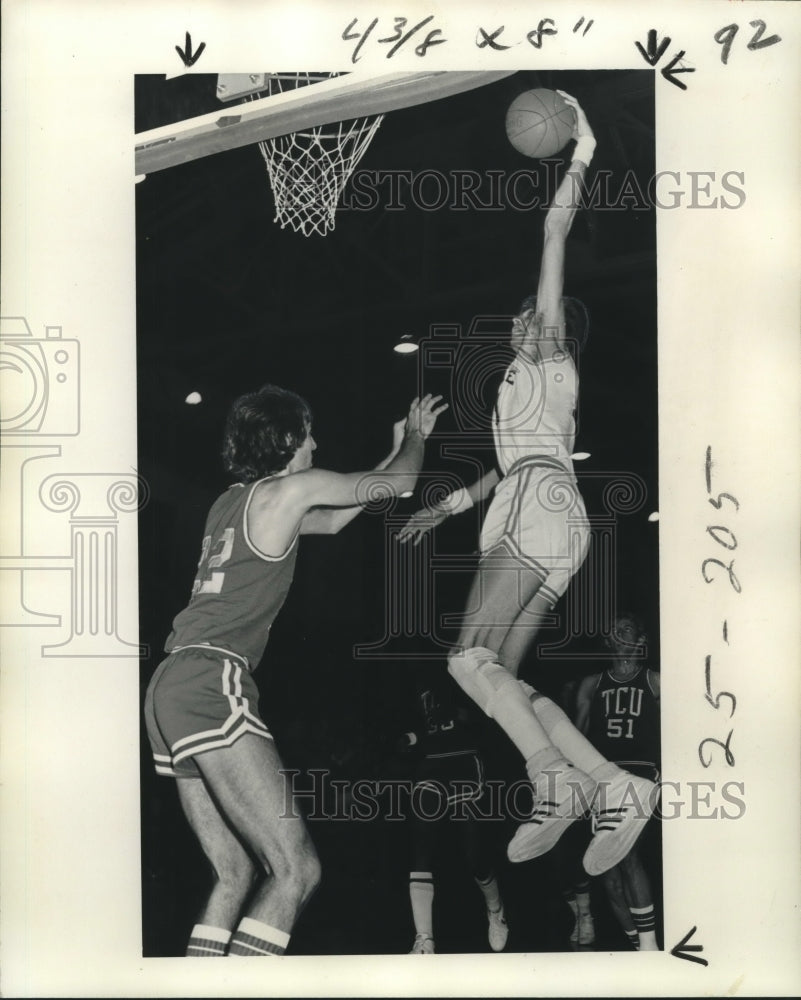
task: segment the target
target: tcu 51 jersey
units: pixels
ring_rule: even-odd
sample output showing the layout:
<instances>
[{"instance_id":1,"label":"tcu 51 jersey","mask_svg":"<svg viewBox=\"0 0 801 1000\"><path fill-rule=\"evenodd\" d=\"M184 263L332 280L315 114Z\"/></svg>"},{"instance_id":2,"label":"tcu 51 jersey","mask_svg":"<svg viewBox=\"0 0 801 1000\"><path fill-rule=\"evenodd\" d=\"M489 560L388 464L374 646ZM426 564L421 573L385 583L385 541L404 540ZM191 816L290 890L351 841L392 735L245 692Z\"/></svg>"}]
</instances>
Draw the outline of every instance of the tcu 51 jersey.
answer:
<instances>
[{"instance_id":1,"label":"tcu 51 jersey","mask_svg":"<svg viewBox=\"0 0 801 1000\"><path fill-rule=\"evenodd\" d=\"M607 669L600 675L592 697L589 719L588 739L608 760L621 764L642 764L658 768L660 759L660 727L659 704L652 678L653 671L643 667L632 677L625 680L616 680Z\"/></svg>"}]
</instances>

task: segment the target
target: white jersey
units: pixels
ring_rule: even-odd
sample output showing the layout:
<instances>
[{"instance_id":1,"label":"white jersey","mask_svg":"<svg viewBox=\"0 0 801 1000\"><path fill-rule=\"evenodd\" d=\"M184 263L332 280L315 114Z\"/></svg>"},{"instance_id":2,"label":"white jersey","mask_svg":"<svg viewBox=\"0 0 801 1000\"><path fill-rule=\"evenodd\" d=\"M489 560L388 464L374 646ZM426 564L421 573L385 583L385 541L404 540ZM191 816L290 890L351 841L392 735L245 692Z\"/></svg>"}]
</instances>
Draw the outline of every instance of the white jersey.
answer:
<instances>
[{"instance_id":1,"label":"white jersey","mask_svg":"<svg viewBox=\"0 0 801 1000\"><path fill-rule=\"evenodd\" d=\"M499 468L505 476L514 464L524 458L537 455L554 457L572 471L571 457L574 448L578 377L572 358L567 350L556 351L554 357L535 362L519 351L506 371L498 392L493 418L493 431Z\"/></svg>"}]
</instances>

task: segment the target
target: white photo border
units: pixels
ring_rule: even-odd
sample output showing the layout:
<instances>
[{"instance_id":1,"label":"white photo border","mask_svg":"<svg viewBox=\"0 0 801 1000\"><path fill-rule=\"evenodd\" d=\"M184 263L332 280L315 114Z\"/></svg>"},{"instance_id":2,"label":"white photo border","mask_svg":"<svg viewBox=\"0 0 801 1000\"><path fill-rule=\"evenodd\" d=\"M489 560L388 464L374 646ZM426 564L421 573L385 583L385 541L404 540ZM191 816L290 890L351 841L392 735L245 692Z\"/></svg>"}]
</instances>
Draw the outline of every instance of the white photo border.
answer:
<instances>
[{"instance_id":1,"label":"white photo border","mask_svg":"<svg viewBox=\"0 0 801 1000\"><path fill-rule=\"evenodd\" d=\"M137 486L134 246L133 83L135 74L183 72L175 50L187 33L207 46L197 72L255 67L353 69L341 32L353 18L433 16L447 41L426 54L426 69L641 69L649 30L672 40L656 69L657 168L681 173L741 171L747 198L736 211L679 207L658 217L661 596L664 778L690 782L741 780L748 809L738 821L682 819L664 823L665 952L656 954L437 956L422 967L405 956L285 958L263 970L252 963L206 965L141 957L138 660L123 648L100 655L78 648L67 659L42 652L63 633L26 621L2 629L2 906L3 993L10 996L579 995L798 994L800 918L799 673L799 198L799 15L788 3L592 3L590 34L571 31L590 6L573 2L534 9L523 3L419 3L155 2L124 6L81 0L9 0L3 7L3 315L26 318L34 339L78 341L81 366L78 432L18 443L19 478L3 485L3 558L23 556L12 547L23 533L29 546L24 597L38 613L64 614L69 593L59 555L71 550L64 519L51 517L56 506L73 502L55 482L47 504L27 464L37 456L49 476L79 478L85 517L114 522L119 564L117 640L128 646L137 636L137 536L130 492ZM705 657L711 653L725 674L724 688L737 694L735 766L729 767L718 753L709 769L699 761L699 742L729 730L705 696ZM739 594L723 578L704 583L702 563L721 554L708 528L718 523L737 533ZM539 50L521 43L502 53L475 45L478 25L523 40L547 13L564 29ZM669 952L693 927L707 965L679 959ZM693 68L684 91L661 72L682 49L678 67ZM4 602L19 600L14 560L2 572ZM738 497L727 522L708 501L723 491ZM420 69L420 57L405 48L393 59L393 69ZM749 49L759 19L780 42ZM736 23L727 63L715 34ZM364 64L385 64L385 52L364 47ZM706 490L706 449L713 455L713 493ZM91 503L115 496L105 515Z\"/></svg>"}]
</instances>

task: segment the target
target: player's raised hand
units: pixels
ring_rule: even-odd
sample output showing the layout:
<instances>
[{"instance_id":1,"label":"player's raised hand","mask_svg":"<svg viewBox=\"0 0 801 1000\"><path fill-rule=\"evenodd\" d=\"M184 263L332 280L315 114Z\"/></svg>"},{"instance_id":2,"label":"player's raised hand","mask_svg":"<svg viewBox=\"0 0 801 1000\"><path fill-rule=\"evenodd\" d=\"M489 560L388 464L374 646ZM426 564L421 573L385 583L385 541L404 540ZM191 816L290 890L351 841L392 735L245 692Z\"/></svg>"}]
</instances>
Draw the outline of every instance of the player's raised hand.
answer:
<instances>
[{"instance_id":1,"label":"player's raised hand","mask_svg":"<svg viewBox=\"0 0 801 1000\"><path fill-rule=\"evenodd\" d=\"M576 99L562 90L556 90L569 106L573 108L576 117L576 121L573 132L573 138L577 140L585 136L594 139L594 134L585 113Z\"/></svg>"},{"instance_id":2,"label":"player's raised hand","mask_svg":"<svg viewBox=\"0 0 801 1000\"><path fill-rule=\"evenodd\" d=\"M411 540L414 545L418 545L425 534L444 521L448 515L445 511L435 509L423 508L412 515L396 536L401 543L405 543Z\"/></svg>"},{"instance_id":3,"label":"player's raised hand","mask_svg":"<svg viewBox=\"0 0 801 1000\"><path fill-rule=\"evenodd\" d=\"M405 434L406 422L406 418L404 417L394 423L392 431L392 446L391 455L396 455L402 446Z\"/></svg>"},{"instance_id":4,"label":"player's raised hand","mask_svg":"<svg viewBox=\"0 0 801 1000\"><path fill-rule=\"evenodd\" d=\"M418 433L424 440L432 433L438 416L448 408L448 403L441 403L442 396L427 394L423 397L413 399L405 425L405 434Z\"/></svg>"}]
</instances>

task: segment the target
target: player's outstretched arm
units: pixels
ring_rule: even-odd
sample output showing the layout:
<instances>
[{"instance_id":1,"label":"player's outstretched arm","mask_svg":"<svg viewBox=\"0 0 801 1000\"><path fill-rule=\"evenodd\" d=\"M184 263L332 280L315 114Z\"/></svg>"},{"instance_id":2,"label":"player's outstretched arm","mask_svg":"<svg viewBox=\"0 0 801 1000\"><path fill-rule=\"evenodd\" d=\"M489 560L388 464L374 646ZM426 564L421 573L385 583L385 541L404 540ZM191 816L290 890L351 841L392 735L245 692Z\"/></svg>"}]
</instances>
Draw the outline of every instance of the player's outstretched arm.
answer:
<instances>
[{"instance_id":1,"label":"player's outstretched arm","mask_svg":"<svg viewBox=\"0 0 801 1000\"><path fill-rule=\"evenodd\" d=\"M593 693L598 682L599 674L593 674L584 678L579 686L576 697L576 711L575 724L577 729L586 736L589 728L589 719Z\"/></svg>"},{"instance_id":2,"label":"player's outstretched arm","mask_svg":"<svg viewBox=\"0 0 801 1000\"><path fill-rule=\"evenodd\" d=\"M396 454L387 462L382 470L343 474L312 468L287 477L285 488L294 500L295 508L304 513L314 507L322 506L341 507L363 506L372 501L398 495L414 488L423 461L425 441L433 431L438 417L449 405L441 402L442 397L428 394L421 399L414 399L405 422L402 442Z\"/></svg>"},{"instance_id":3,"label":"player's outstretched arm","mask_svg":"<svg viewBox=\"0 0 801 1000\"><path fill-rule=\"evenodd\" d=\"M451 493L441 501L418 511L411 516L398 534L399 541L404 542L411 540L416 546L425 534L441 523L448 517L465 511L487 498L499 481L500 476L497 470L494 468L469 487L464 487Z\"/></svg>"},{"instance_id":4,"label":"player's outstretched arm","mask_svg":"<svg viewBox=\"0 0 801 1000\"><path fill-rule=\"evenodd\" d=\"M537 311L541 314L544 327L559 330L557 338L560 342L564 336L564 316L562 300L564 279L564 263L565 245L576 211L580 204L580 197L584 176L593 154L596 143L594 135L584 112L576 100L565 92L559 91L566 103L574 109L576 119L573 135L576 145L571 163L557 191L546 215L544 244L537 289Z\"/></svg>"},{"instance_id":5,"label":"player's outstretched arm","mask_svg":"<svg viewBox=\"0 0 801 1000\"><path fill-rule=\"evenodd\" d=\"M273 554L283 552L301 530L305 517L312 508L321 507L350 508L361 507L374 500L396 495L414 487L423 460L425 440L432 432L439 414L447 408L439 396L429 395L413 401L404 425L403 439L397 452L386 464L383 470L342 474L312 468L277 477L259 484L254 492L247 514L247 527L251 543L261 552Z\"/></svg>"},{"instance_id":6,"label":"player's outstretched arm","mask_svg":"<svg viewBox=\"0 0 801 1000\"><path fill-rule=\"evenodd\" d=\"M301 534L333 534L337 533L355 518L364 508L359 505L345 508L320 507L311 509L304 517L300 529ZM393 442L391 450L385 458L375 466L374 472L386 469L399 452L403 444L405 433L406 417L393 425Z\"/></svg>"}]
</instances>

